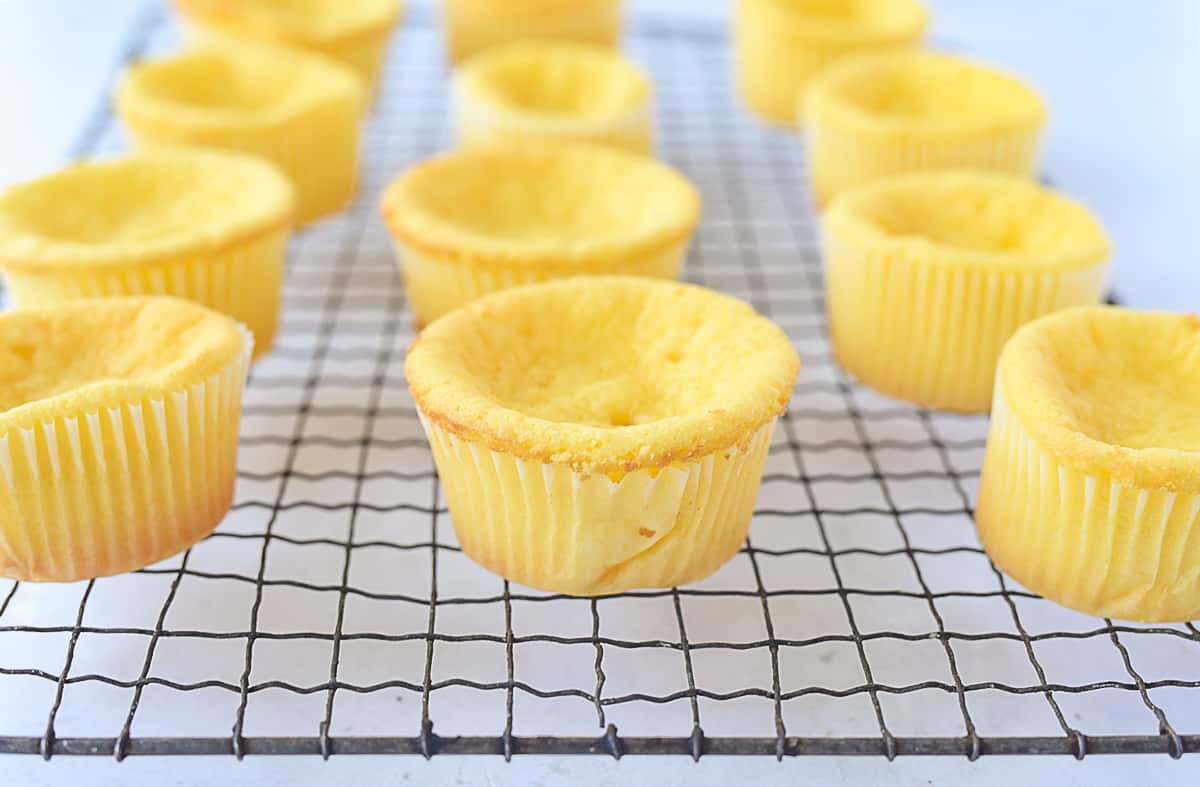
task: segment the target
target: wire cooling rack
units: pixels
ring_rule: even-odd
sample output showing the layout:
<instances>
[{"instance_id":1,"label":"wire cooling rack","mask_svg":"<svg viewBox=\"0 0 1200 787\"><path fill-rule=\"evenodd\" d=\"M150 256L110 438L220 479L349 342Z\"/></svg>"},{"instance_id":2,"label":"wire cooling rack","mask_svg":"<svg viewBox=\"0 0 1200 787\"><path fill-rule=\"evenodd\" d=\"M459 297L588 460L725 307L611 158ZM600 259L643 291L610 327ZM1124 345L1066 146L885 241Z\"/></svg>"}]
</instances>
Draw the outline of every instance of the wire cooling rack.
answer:
<instances>
[{"instance_id":1,"label":"wire cooling rack","mask_svg":"<svg viewBox=\"0 0 1200 787\"><path fill-rule=\"evenodd\" d=\"M806 363L787 416L779 422L750 536L740 553L715 576L689 587L582 600L520 588L478 569L460 552L403 377L403 352L414 331L377 206L379 191L404 166L449 145L444 70L437 29L419 17L399 36L366 140L363 195L347 212L300 235L292 245L279 347L254 369L246 397L236 506L216 534L184 554L133 574L73 585L0 584L0 752L56 755L233 754L524 754L867 754L1063 754L1163 752L1175 756L1200 750L1200 685L1200 632L1193 626L1125 625L1071 613L1026 592L996 570L978 546L971 519L987 422L900 406L847 381L830 356L802 145L793 137L767 131L739 111L729 93L727 42L721 30L634 23L627 47L656 77L661 154L700 184L707 211L686 268L688 279L744 297L787 329ZM175 34L158 10L130 31L129 58L170 46ZM79 155L124 147L106 104L80 139Z\"/></svg>"}]
</instances>

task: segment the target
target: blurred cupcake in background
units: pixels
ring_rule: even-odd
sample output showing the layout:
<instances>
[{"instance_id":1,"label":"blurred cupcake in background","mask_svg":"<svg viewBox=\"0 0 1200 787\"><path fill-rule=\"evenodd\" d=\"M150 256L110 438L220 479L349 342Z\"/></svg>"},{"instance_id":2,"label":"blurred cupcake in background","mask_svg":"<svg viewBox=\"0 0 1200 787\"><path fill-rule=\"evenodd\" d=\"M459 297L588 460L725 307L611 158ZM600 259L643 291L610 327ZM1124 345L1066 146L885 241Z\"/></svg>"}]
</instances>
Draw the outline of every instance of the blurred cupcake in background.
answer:
<instances>
[{"instance_id":1,"label":"blurred cupcake in background","mask_svg":"<svg viewBox=\"0 0 1200 787\"><path fill-rule=\"evenodd\" d=\"M331 57L352 69L364 82L370 96L375 94L391 34L401 15L404 6L401 0L172 0L200 41L216 36L234 36L289 45Z\"/></svg>"},{"instance_id":2,"label":"blurred cupcake in background","mask_svg":"<svg viewBox=\"0 0 1200 787\"><path fill-rule=\"evenodd\" d=\"M839 363L860 381L884 393L927 407L985 414L991 405L996 364L1005 343L1022 325L1042 315L1068 307L1095 304L1103 298L1109 271L1110 242L1098 220L1083 205L1028 180L1010 175L970 171L930 171L890 177L842 193L822 218L822 240L830 334Z\"/></svg>"},{"instance_id":3,"label":"blurred cupcake in background","mask_svg":"<svg viewBox=\"0 0 1200 787\"><path fill-rule=\"evenodd\" d=\"M529 40L498 46L469 59L455 75L453 101L460 144L467 148L484 145L525 146L570 141L602 142L647 155L653 151L653 110L651 81L643 70L613 50L591 44L545 40Z\"/></svg>"},{"instance_id":4,"label":"blurred cupcake in background","mask_svg":"<svg viewBox=\"0 0 1200 787\"><path fill-rule=\"evenodd\" d=\"M448 56L451 62L457 63L474 54L495 45L526 38L550 38L586 42L613 47L619 44L621 32L621 0L443 0L442 6Z\"/></svg>"},{"instance_id":5,"label":"blurred cupcake in background","mask_svg":"<svg viewBox=\"0 0 1200 787\"><path fill-rule=\"evenodd\" d=\"M350 70L330 60L275 45L213 43L164 58L135 64L123 77L117 93L117 111L139 147L147 148L162 145L191 145L220 148L257 155L271 161L292 178L297 194L297 219L302 225L338 211L353 199L357 189L363 86Z\"/></svg>"},{"instance_id":6,"label":"blurred cupcake in background","mask_svg":"<svg viewBox=\"0 0 1200 787\"><path fill-rule=\"evenodd\" d=\"M994 171L1027 177L1035 173L1039 141L1047 118L1047 109L1038 95L1019 79L987 66L944 54L917 51L852 57L832 66L814 81L806 96L806 109L810 181L814 198L821 207L842 191L882 177L913 171L960 168Z\"/></svg>"},{"instance_id":7,"label":"blurred cupcake in background","mask_svg":"<svg viewBox=\"0 0 1200 787\"><path fill-rule=\"evenodd\" d=\"M736 82L743 101L752 112L773 124L786 127L803 125L803 93L812 77L830 63L849 54L918 45L927 24L929 15L917 0L738 0L733 32Z\"/></svg>"}]
</instances>

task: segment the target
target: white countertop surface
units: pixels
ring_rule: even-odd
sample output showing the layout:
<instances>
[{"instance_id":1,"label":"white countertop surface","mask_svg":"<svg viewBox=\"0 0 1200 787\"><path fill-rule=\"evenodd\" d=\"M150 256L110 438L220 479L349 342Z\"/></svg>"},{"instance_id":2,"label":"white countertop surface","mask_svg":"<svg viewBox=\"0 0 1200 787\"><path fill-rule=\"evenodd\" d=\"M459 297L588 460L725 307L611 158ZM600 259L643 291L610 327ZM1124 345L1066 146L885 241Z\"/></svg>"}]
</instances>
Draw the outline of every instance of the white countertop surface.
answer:
<instances>
[{"instance_id":1,"label":"white countertop surface","mask_svg":"<svg viewBox=\"0 0 1200 787\"><path fill-rule=\"evenodd\" d=\"M1200 3L1182 0L1149 4L1061 0L1049 8L1034 0L997 3L980 0L943 0L934 4L935 38L957 49L1007 66L1035 83L1049 99L1053 113L1045 164L1056 186L1082 199L1100 214L1117 246L1115 291L1126 304L1143 308L1200 309L1200 253L1193 237L1200 191ZM1079 763L1064 757L1033 758L987 757L973 764L957 758L810 758L784 761L707 756L697 765L683 758L570 758L520 757L507 765L499 758L338 757L326 763L314 758L185 758L128 760L119 765L107 759L58 757L49 763L18 756L0 758L0 784L264 784L579 784L704 785L743 781L822 784L1042 784L1180 785L1200 783L1200 756L1175 763L1164 756L1114 758L1094 755ZM44 172L61 164L111 72L119 44L142 0L0 0L0 186ZM728 7L718 0L631 0L635 10L724 17Z\"/></svg>"}]
</instances>

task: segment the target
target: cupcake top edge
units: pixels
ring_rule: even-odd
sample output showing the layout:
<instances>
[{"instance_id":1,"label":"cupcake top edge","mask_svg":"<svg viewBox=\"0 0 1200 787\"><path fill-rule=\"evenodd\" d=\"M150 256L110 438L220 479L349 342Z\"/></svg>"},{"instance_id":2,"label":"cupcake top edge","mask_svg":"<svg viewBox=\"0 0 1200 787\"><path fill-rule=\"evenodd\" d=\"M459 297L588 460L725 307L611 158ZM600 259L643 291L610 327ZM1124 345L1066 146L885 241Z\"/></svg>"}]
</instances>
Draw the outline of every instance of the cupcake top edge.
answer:
<instances>
[{"instance_id":1,"label":"cupcake top edge","mask_svg":"<svg viewBox=\"0 0 1200 787\"><path fill-rule=\"evenodd\" d=\"M405 367L410 387L422 415L457 436L535 462L565 464L582 473L617 473L695 461L705 455L746 445L757 431L784 411L801 362L783 330L741 301L694 285L635 277L605 276L575 278L494 293L432 322L410 348Z\"/></svg>"},{"instance_id":2,"label":"cupcake top edge","mask_svg":"<svg viewBox=\"0 0 1200 787\"><path fill-rule=\"evenodd\" d=\"M263 129L286 128L293 118L318 106L342 104L341 109L358 116L366 100L364 83L349 67L321 55L265 42L208 41L175 54L136 63L121 78L116 97L117 111L127 120L132 118L146 124L197 130Z\"/></svg>"},{"instance_id":3,"label":"cupcake top edge","mask_svg":"<svg viewBox=\"0 0 1200 787\"><path fill-rule=\"evenodd\" d=\"M618 52L596 44L546 39L524 39L490 48L470 58L456 70L454 88L469 105L476 102L494 111L503 111L550 123L610 122L615 118L646 113L652 94L651 82L645 71Z\"/></svg>"},{"instance_id":4,"label":"cupcake top edge","mask_svg":"<svg viewBox=\"0 0 1200 787\"><path fill-rule=\"evenodd\" d=\"M1200 495L1200 319L1193 315L1159 312L1141 312L1117 307L1095 306L1066 309L1025 324L1004 347L998 367L999 389L1006 405L1038 445L1065 464L1127 486Z\"/></svg>"},{"instance_id":5,"label":"cupcake top edge","mask_svg":"<svg viewBox=\"0 0 1200 787\"><path fill-rule=\"evenodd\" d=\"M925 5L917 0L742 0L747 13L756 12L770 22L774 33L793 36L814 42L843 45L913 41L920 37L928 25L929 13Z\"/></svg>"},{"instance_id":6,"label":"cupcake top edge","mask_svg":"<svg viewBox=\"0 0 1200 787\"><path fill-rule=\"evenodd\" d=\"M439 156L417 164L396 179L384 194L382 208L389 230L402 243L428 253L486 264L576 269L602 268L620 257L627 260L663 251L688 240L698 222L701 209L699 191L685 176L667 165L639 155L594 144L565 144L541 150L466 149Z\"/></svg>"},{"instance_id":7,"label":"cupcake top edge","mask_svg":"<svg viewBox=\"0 0 1200 787\"><path fill-rule=\"evenodd\" d=\"M317 47L347 45L361 38L379 35L394 26L405 8L402 0L292 0L283 3L276 0L173 0L174 6L187 18L254 36Z\"/></svg>"},{"instance_id":8,"label":"cupcake top edge","mask_svg":"<svg viewBox=\"0 0 1200 787\"><path fill-rule=\"evenodd\" d=\"M943 53L914 51L855 54L833 64L815 78L804 96L806 116L812 118L815 134L824 126L854 129L857 133L934 137L1037 130L1044 126L1049 115L1044 101L1034 90L1018 78L992 66Z\"/></svg>"},{"instance_id":9,"label":"cupcake top edge","mask_svg":"<svg viewBox=\"0 0 1200 787\"><path fill-rule=\"evenodd\" d=\"M15 311L0 315L0 435L64 417L106 416L105 410L163 400L173 394L186 393L250 355L252 337L231 318L187 300L164 296L81 300L48 308Z\"/></svg>"},{"instance_id":10,"label":"cupcake top edge","mask_svg":"<svg viewBox=\"0 0 1200 787\"><path fill-rule=\"evenodd\" d=\"M297 202L292 182L269 162L250 156L208 149L168 147L115 158L80 162L46 176L10 188L0 198L0 267L36 269L77 265L122 267L198 254L210 254L290 227Z\"/></svg>"},{"instance_id":11,"label":"cupcake top edge","mask_svg":"<svg viewBox=\"0 0 1200 787\"><path fill-rule=\"evenodd\" d=\"M884 178L839 194L821 219L827 242L846 244L887 253L907 253L915 261L930 265L983 267L1003 270L1044 268L1063 271L1090 267L1108 260L1112 245L1100 221L1081 203L1027 179L1007 174L962 170L941 170L910 173Z\"/></svg>"}]
</instances>

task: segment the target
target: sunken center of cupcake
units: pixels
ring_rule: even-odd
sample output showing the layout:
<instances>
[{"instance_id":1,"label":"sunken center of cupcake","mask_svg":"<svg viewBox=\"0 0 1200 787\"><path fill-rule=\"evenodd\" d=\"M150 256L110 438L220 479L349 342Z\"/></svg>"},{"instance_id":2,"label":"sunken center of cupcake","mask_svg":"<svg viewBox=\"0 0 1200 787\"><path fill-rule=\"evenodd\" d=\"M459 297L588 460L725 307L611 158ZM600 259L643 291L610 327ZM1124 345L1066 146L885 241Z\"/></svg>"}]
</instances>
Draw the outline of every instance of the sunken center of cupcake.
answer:
<instances>
[{"instance_id":1,"label":"sunken center of cupcake","mask_svg":"<svg viewBox=\"0 0 1200 787\"><path fill-rule=\"evenodd\" d=\"M173 299L111 299L34 312L15 312L0 318L0 413L35 401L69 393L91 384L107 382L154 381L182 365L190 366L237 337L233 321L201 307Z\"/></svg>"},{"instance_id":2,"label":"sunken center of cupcake","mask_svg":"<svg viewBox=\"0 0 1200 787\"><path fill-rule=\"evenodd\" d=\"M251 61L228 57L217 51L195 51L156 63L145 70L142 86L147 94L176 105L234 113L249 113L260 112L287 102L302 89L304 80L285 66L281 59L269 57L256 57Z\"/></svg>"},{"instance_id":3,"label":"sunken center of cupcake","mask_svg":"<svg viewBox=\"0 0 1200 787\"><path fill-rule=\"evenodd\" d=\"M271 169L253 160L203 152L192 153L180 150L162 154L142 154L115 161L84 163L11 190L4 198L0 213L5 221L23 232L51 242L98 246L196 238L216 226L268 215L282 198L278 192L287 186Z\"/></svg>"},{"instance_id":4,"label":"sunken center of cupcake","mask_svg":"<svg viewBox=\"0 0 1200 787\"><path fill-rule=\"evenodd\" d=\"M1017 121L1042 112L1040 99L1018 81L1002 73L969 62L931 54L924 54L897 58L882 58L872 64L851 70L842 76L838 90L844 100L861 111L876 117L915 123L981 123Z\"/></svg>"},{"instance_id":5,"label":"sunken center of cupcake","mask_svg":"<svg viewBox=\"0 0 1200 787\"><path fill-rule=\"evenodd\" d=\"M920 238L948 247L992 254L1014 254L1031 261L1050 264L1065 259L1104 257L1108 243L1102 228L1082 205L1017 178L969 173L921 174L908 176L846 196L845 209L868 223L874 230L894 238Z\"/></svg>"},{"instance_id":6,"label":"sunken center of cupcake","mask_svg":"<svg viewBox=\"0 0 1200 787\"><path fill-rule=\"evenodd\" d=\"M1058 407L1062 408L1066 422L1081 432L1104 443L1133 449L1162 448L1200 452L1200 318L1104 309L1085 312L1080 325L1065 322L1060 333L1042 344L1039 362L1054 388Z\"/></svg>"},{"instance_id":7,"label":"sunken center of cupcake","mask_svg":"<svg viewBox=\"0 0 1200 787\"><path fill-rule=\"evenodd\" d=\"M615 428L639 425L696 413L722 414L759 385L755 369L771 368L780 353L779 330L743 303L693 288L634 280L631 284L585 289L571 286L546 291L533 309L518 290L494 301L487 320L475 323L456 337L454 365L460 370L455 376L497 406L545 421Z\"/></svg>"},{"instance_id":8,"label":"sunken center of cupcake","mask_svg":"<svg viewBox=\"0 0 1200 787\"><path fill-rule=\"evenodd\" d=\"M637 68L610 51L581 44L563 44L536 41L519 43L488 54L465 71L469 78L476 80L483 94L497 104L529 113L578 118L607 117L637 109L644 103L649 90L647 81Z\"/></svg>"},{"instance_id":9,"label":"sunken center of cupcake","mask_svg":"<svg viewBox=\"0 0 1200 787\"><path fill-rule=\"evenodd\" d=\"M638 156L589 148L526 155L514 152L465 152L437 160L411 173L404 186L421 213L441 228L481 245L512 243L525 247L555 248L563 251L614 238L649 236L690 220L695 211L695 193L682 178L661 165Z\"/></svg>"}]
</instances>

